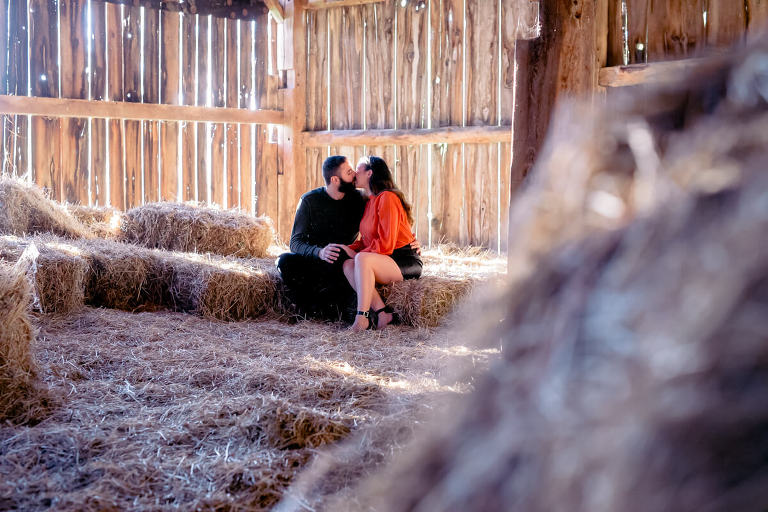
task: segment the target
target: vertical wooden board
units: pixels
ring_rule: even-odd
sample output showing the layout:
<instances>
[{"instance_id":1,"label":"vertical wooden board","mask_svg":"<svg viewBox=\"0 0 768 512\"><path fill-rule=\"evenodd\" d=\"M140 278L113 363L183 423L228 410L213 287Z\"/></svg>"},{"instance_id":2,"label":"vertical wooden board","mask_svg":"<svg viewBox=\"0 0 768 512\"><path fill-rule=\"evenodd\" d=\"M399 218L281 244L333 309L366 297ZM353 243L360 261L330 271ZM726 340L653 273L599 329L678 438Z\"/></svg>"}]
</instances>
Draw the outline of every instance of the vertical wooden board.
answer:
<instances>
[{"instance_id":1,"label":"vertical wooden board","mask_svg":"<svg viewBox=\"0 0 768 512\"><path fill-rule=\"evenodd\" d=\"M212 18L210 31L211 43L211 51L210 55L212 103L215 107L226 107L226 61L225 57L226 45L226 20L222 18ZM226 205L225 172L225 140L224 136L225 128L224 123L211 124L211 157L210 164L211 174L210 178L211 198L212 202L219 205Z\"/></svg>"},{"instance_id":2,"label":"vertical wooden board","mask_svg":"<svg viewBox=\"0 0 768 512\"><path fill-rule=\"evenodd\" d=\"M431 41L432 121L432 127L451 126L461 126L463 122L463 84L464 34L463 30L465 14L463 0L443 0L430 2L430 10L432 34ZM459 221L461 217L462 199L463 162L461 144L431 144L432 160L432 243L459 242Z\"/></svg>"},{"instance_id":3,"label":"vertical wooden board","mask_svg":"<svg viewBox=\"0 0 768 512\"><path fill-rule=\"evenodd\" d=\"M365 125L366 129L379 128L394 128L393 74L394 52L394 22L396 6L396 2L387 2L370 5L363 7L363 16L366 21L365 34L365 75L364 79L365 117Z\"/></svg>"},{"instance_id":4,"label":"vertical wooden board","mask_svg":"<svg viewBox=\"0 0 768 512\"><path fill-rule=\"evenodd\" d=\"M124 101L123 68L122 58L123 53L122 6L114 4L107 3L105 17L106 21L107 39L106 59L107 63L107 94L110 101ZM109 190L110 205L118 209L125 209L124 141L123 122L117 119L109 119L107 129L107 143L110 192Z\"/></svg>"},{"instance_id":5,"label":"vertical wooden board","mask_svg":"<svg viewBox=\"0 0 768 512\"><path fill-rule=\"evenodd\" d=\"M128 209L139 206L143 203L141 166L142 162L142 154L140 140L143 121L136 121L124 120L123 124L125 175L125 208Z\"/></svg>"},{"instance_id":6,"label":"vertical wooden board","mask_svg":"<svg viewBox=\"0 0 768 512\"><path fill-rule=\"evenodd\" d=\"M307 52L306 128L311 131L328 129L328 60L329 56L328 41L328 10L313 10L306 12L307 20L308 45Z\"/></svg>"},{"instance_id":7,"label":"vertical wooden board","mask_svg":"<svg viewBox=\"0 0 768 512\"><path fill-rule=\"evenodd\" d=\"M238 50L240 42L238 27L239 22L232 20L227 20L226 51L226 66L227 84L226 91L227 107L234 108L239 108L239 95L240 83ZM238 124L228 123L226 129L227 200L226 207L238 207L240 195L239 150Z\"/></svg>"},{"instance_id":8,"label":"vertical wooden board","mask_svg":"<svg viewBox=\"0 0 768 512\"><path fill-rule=\"evenodd\" d=\"M89 190L90 186L88 144L88 118L61 118L60 123L60 136L62 183L62 201L86 205L90 204Z\"/></svg>"},{"instance_id":9,"label":"vertical wooden board","mask_svg":"<svg viewBox=\"0 0 768 512\"><path fill-rule=\"evenodd\" d=\"M757 40L763 35L768 27L768 0L744 0L747 7L747 40L750 42Z\"/></svg>"},{"instance_id":10,"label":"vertical wooden board","mask_svg":"<svg viewBox=\"0 0 768 512\"><path fill-rule=\"evenodd\" d=\"M706 32L707 42L709 46L720 47L726 47L735 44L743 44L746 38L747 16L744 2L731 0L709 0L707 10L707 21Z\"/></svg>"},{"instance_id":11,"label":"vertical wooden board","mask_svg":"<svg viewBox=\"0 0 768 512\"><path fill-rule=\"evenodd\" d=\"M30 123L31 151L30 157L33 168L33 180L41 187L55 200L62 201L61 171L60 167L61 149L61 139L59 135L60 123L56 120L32 116Z\"/></svg>"},{"instance_id":12,"label":"vertical wooden board","mask_svg":"<svg viewBox=\"0 0 768 512\"><path fill-rule=\"evenodd\" d=\"M433 127L452 126L461 126L463 118L463 45L464 37L463 33L464 17L463 0L443 0L430 2L431 27L432 31L431 44L432 66L430 79L432 80L432 107L431 111Z\"/></svg>"},{"instance_id":13,"label":"vertical wooden board","mask_svg":"<svg viewBox=\"0 0 768 512\"><path fill-rule=\"evenodd\" d=\"M161 80L159 93L161 103L170 104L177 104L179 100L178 93L180 84L179 67L179 47L177 43L179 39L180 21L178 14L166 11L161 11L160 16L161 43L159 49ZM179 123L175 122L162 122L159 129L160 143L160 199L166 201L177 201L179 189L178 170L179 166L178 157L178 145Z\"/></svg>"},{"instance_id":14,"label":"vertical wooden board","mask_svg":"<svg viewBox=\"0 0 768 512\"><path fill-rule=\"evenodd\" d=\"M306 160L307 164L307 172L305 175L305 190L309 191L324 185L324 181L322 177L322 164L326 156L324 148L312 147L307 149L307 156Z\"/></svg>"},{"instance_id":15,"label":"vertical wooden board","mask_svg":"<svg viewBox=\"0 0 768 512\"><path fill-rule=\"evenodd\" d=\"M501 26L500 39L501 49L500 53L501 59L501 71L498 103L500 107L499 125L510 125L512 120L514 87L514 54L517 26L517 19L519 15L518 2L514 0L501 0Z\"/></svg>"},{"instance_id":16,"label":"vertical wooden board","mask_svg":"<svg viewBox=\"0 0 768 512\"><path fill-rule=\"evenodd\" d=\"M642 63L647 62L647 49L648 17L651 0L626 0L626 9L627 21L626 25L627 37L627 43L629 54L629 64Z\"/></svg>"},{"instance_id":17,"label":"vertical wooden board","mask_svg":"<svg viewBox=\"0 0 768 512\"><path fill-rule=\"evenodd\" d=\"M703 14L704 10L704 0L655 0L650 3L649 14L648 46L647 51L649 62L686 58L695 56L703 49L706 43Z\"/></svg>"},{"instance_id":18,"label":"vertical wooden board","mask_svg":"<svg viewBox=\"0 0 768 512\"><path fill-rule=\"evenodd\" d=\"M498 117L497 112L498 101L496 92L498 87L498 48L497 44L498 33L497 22L498 12L496 0L478 0L467 3L466 20L466 74L465 78L466 88L466 124L485 126L497 124Z\"/></svg>"},{"instance_id":19,"label":"vertical wooden board","mask_svg":"<svg viewBox=\"0 0 768 512\"><path fill-rule=\"evenodd\" d=\"M277 145L268 142L267 125L257 125L258 133L256 139L256 152L257 168L255 192L256 210L257 215L266 215L276 223L279 215L278 205L277 172L277 153L273 146Z\"/></svg>"},{"instance_id":20,"label":"vertical wooden board","mask_svg":"<svg viewBox=\"0 0 768 512\"><path fill-rule=\"evenodd\" d=\"M181 46L182 70L181 82L182 86L182 104L190 106L197 106L197 78L196 74L197 66L197 40L195 30L197 16L184 14L181 21L182 42ZM181 124L182 135L181 139L182 147L180 164L182 171L182 201L197 200L197 165L196 152L197 144L196 123L187 122Z\"/></svg>"},{"instance_id":21,"label":"vertical wooden board","mask_svg":"<svg viewBox=\"0 0 768 512\"><path fill-rule=\"evenodd\" d=\"M210 75L209 70L210 60L208 40L210 16L197 16L197 104L201 106L211 106L209 91L209 81ZM209 138L210 134L209 123L196 123L197 137L197 201L210 203L208 178L210 162L209 158L210 154Z\"/></svg>"},{"instance_id":22,"label":"vertical wooden board","mask_svg":"<svg viewBox=\"0 0 768 512\"><path fill-rule=\"evenodd\" d=\"M466 84L466 120L468 125L495 125L498 121L497 109L498 72L498 30L497 20L499 15L496 0L480 0L467 3L466 20L466 42L467 60L465 80ZM498 151L497 144L464 144L464 152L466 208L465 223L467 230L469 244L490 248L497 240L499 227L497 222L498 204Z\"/></svg>"},{"instance_id":23,"label":"vertical wooden board","mask_svg":"<svg viewBox=\"0 0 768 512\"><path fill-rule=\"evenodd\" d=\"M143 101L141 66L142 55L141 40L141 7L127 6L123 7L122 33L123 41L122 49L124 102L139 102ZM125 200L127 209L141 205L143 201L142 186L142 143L143 121L125 120L123 124L124 156Z\"/></svg>"},{"instance_id":24,"label":"vertical wooden board","mask_svg":"<svg viewBox=\"0 0 768 512\"><path fill-rule=\"evenodd\" d=\"M501 184L498 175L499 166L498 155L498 144L465 144L466 194L466 222L470 244L492 249L496 249L499 231L498 214L498 195Z\"/></svg>"},{"instance_id":25,"label":"vertical wooden board","mask_svg":"<svg viewBox=\"0 0 768 512\"><path fill-rule=\"evenodd\" d=\"M499 143L500 169L499 200L499 245L497 250L501 253L508 251L509 237L509 215L511 202L522 182L512 183L510 170L511 166L511 143Z\"/></svg>"},{"instance_id":26,"label":"vertical wooden board","mask_svg":"<svg viewBox=\"0 0 768 512\"><path fill-rule=\"evenodd\" d=\"M143 8L143 14L144 22L142 27L144 68L142 77L143 83L143 102L148 103L160 103L160 73L159 69L160 55L160 13L159 9ZM159 200L159 152L160 148L159 143L160 131L159 122L146 120L143 124L143 202L154 202Z\"/></svg>"},{"instance_id":27,"label":"vertical wooden board","mask_svg":"<svg viewBox=\"0 0 768 512\"><path fill-rule=\"evenodd\" d=\"M59 0L60 41L61 40L60 56L61 98L67 98L88 99L88 78L86 72L88 66L86 46L87 6L87 0Z\"/></svg>"},{"instance_id":28,"label":"vertical wooden board","mask_svg":"<svg viewBox=\"0 0 768 512\"><path fill-rule=\"evenodd\" d=\"M160 169L159 160L160 122L156 121L143 121L143 132L144 140L142 152L143 164L143 203L156 202L160 200L160 186L159 179Z\"/></svg>"},{"instance_id":29,"label":"vertical wooden board","mask_svg":"<svg viewBox=\"0 0 768 512\"><path fill-rule=\"evenodd\" d=\"M7 94L7 58L9 41L8 22L9 5L0 5L0 94L4 95ZM9 130L12 122L12 116L0 115L0 174L11 173L13 168L10 164L12 160L6 147L6 130Z\"/></svg>"},{"instance_id":30,"label":"vertical wooden board","mask_svg":"<svg viewBox=\"0 0 768 512\"><path fill-rule=\"evenodd\" d=\"M432 149L432 210L433 214L432 227L432 243L460 242L460 222L463 216L464 163L461 144L433 144Z\"/></svg>"},{"instance_id":31,"label":"vertical wooden board","mask_svg":"<svg viewBox=\"0 0 768 512\"><path fill-rule=\"evenodd\" d=\"M180 126L178 122L162 122L160 125L160 149L161 153L160 170L160 200L165 201L178 201L179 187L178 171L179 167L178 160L178 142Z\"/></svg>"},{"instance_id":32,"label":"vertical wooden board","mask_svg":"<svg viewBox=\"0 0 768 512\"><path fill-rule=\"evenodd\" d=\"M416 10L410 4L405 7L397 6L396 17L397 31L396 52L396 75L395 79L396 95L396 128L421 128L427 126L427 97L428 93L427 46L428 14L425 9Z\"/></svg>"},{"instance_id":33,"label":"vertical wooden board","mask_svg":"<svg viewBox=\"0 0 768 512\"><path fill-rule=\"evenodd\" d=\"M47 97L58 97L59 72L57 59L58 55L58 28L57 24L58 8L55 0L29 0L29 41L30 55L36 57L29 60L30 91L32 96ZM39 185L50 192L52 197L57 200L62 200L60 157L60 120L35 116L31 118L30 130L33 179Z\"/></svg>"},{"instance_id":34,"label":"vertical wooden board","mask_svg":"<svg viewBox=\"0 0 768 512\"><path fill-rule=\"evenodd\" d=\"M253 67L254 51L254 24L246 21L240 21L240 59L239 108L248 109L255 104L254 89L254 71ZM240 195L239 200L240 208L247 212L253 212L254 179L254 164L252 154L252 143L255 132L255 125L247 124L240 124L238 136L240 144L240 159L239 163L240 177Z\"/></svg>"},{"instance_id":35,"label":"vertical wooden board","mask_svg":"<svg viewBox=\"0 0 768 512\"><path fill-rule=\"evenodd\" d=\"M7 90L6 88L7 84L7 59L9 40L8 21L8 14L10 9L10 5L4 4L0 6L0 95L5 95ZM4 143L0 139L0 147L4 147ZM4 124L4 115L3 118L3 126Z\"/></svg>"},{"instance_id":36,"label":"vertical wooden board","mask_svg":"<svg viewBox=\"0 0 768 512\"><path fill-rule=\"evenodd\" d=\"M329 50L331 75L330 85L330 111L331 129L359 129L363 127L362 116L362 106L363 36L364 12L362 7L358 6L333 9L329 12L330 40Z\"/></svg>"},{"instance_id":37,"label":"vertical wooden board","mask_svg":"<svg viewBox=\"0 0 768 512\"><path fill-rule=\"evenodd\" d=\"M414 219L412 229L422 244L427 244L429 231L428 222L428 192L427 188L428 168L426 156L429 149L426 145L412 145L408 146L397 146L396 150L397 154L398 179L396 183L404 193L406 199L411 206L411 212Z\"/></svg>"},{"instance_id":38,"label":"vertical wooden board","mask_svg":"<svg viewBox=\"0 0 768 512\"><path fill-rule=\"evenodd\" d=\"M106 49L107 33L105 22L106 11L104 2L90 2L90 31L89 35L90 47L89 65L90 99L95 100L103 100L106 96L107 91L106 87L107 77ZM98 206L104 206L109 204L106 127L108 120L95 118L90 121L90 167L91 189L91 204Z\"/></svg>"},{"instance_id":39,"label":"vertical wooden board","mask_svg":"<svg viewBox=\"0 0 768 512\"><path fill-rule=\"evenodd\" d=\"M8 33L7 84L6 94L17 95L28 95L28 51L27 0L8 3ZM16 115L7 117L3 135L7 157L6 168L10 169L13 174L20 176L27 174L29 159L27 143L28 142L29 124L27 116Z\"/></svg>"}]
</instances>

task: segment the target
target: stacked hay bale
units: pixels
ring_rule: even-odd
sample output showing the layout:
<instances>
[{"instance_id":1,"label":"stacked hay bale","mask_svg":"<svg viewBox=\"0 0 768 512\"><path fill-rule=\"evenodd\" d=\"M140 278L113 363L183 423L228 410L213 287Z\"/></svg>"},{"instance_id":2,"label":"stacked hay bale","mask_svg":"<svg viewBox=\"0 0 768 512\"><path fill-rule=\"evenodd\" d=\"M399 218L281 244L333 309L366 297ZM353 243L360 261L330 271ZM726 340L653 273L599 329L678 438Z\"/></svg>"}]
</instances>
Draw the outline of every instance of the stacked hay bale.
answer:
<instances>
[{"instance_id":1,"label":"stacked hay bale","mask_svg":"<svg viewBox=\"0 0 768 512\"><path fill-rule=\"evenodd\" d=\"M0 421L28 422L41 418L49 404L49 398L39 382L35 362L30 351L34 336L34 332L29 315L33 298L31 287L23 271L7 263L0 261L0 335Z\"/></svg>"},{"instance_id":2,"label":"stacked hay bale","mask_svg":"<svg viewBox=\"0 0 768 512\"><path fill-rule=\"evenodd\" d=\"M274 232L271 219L264 217L254 217L245 213L233 210L222 210L189 204L167 203L153 203L131 209L122 217L121 240L147 247L163 249L172 251L208 253L245 258L261 258L267 255L267 249L274 240Z\"/></svg>"},{"instance_id":3,"label":"stacked hay bale","mask_svg":"<svg viewBox=\"0 0 768 512\"><path fill-rule=\"evenodd\" d=\"M33 285L35 304L41 312L51 314L69 314L81 308L84 302L86 278L90 269L89 262L83 255L76 241L64 239L48 235L24 238L4 234L0 239L0 258L10 262L18 262L24 268L28 278Z\"/></svg>"},{"instance_id":4,"label":"stacked hay bale","mask_svg":"<svg viewBox=\"0 0 768 512\"><path fill-rule=\"evenodd\" d=\"M104 206L100 207L68 204L64 207L72 216L89 229L96 237L108 239L115 239L119 238L122 213L111 207Z\"/></svg>"},{"instance_id":5,"label":"stacked hay bale","mask_svg":"<svg viewBox=\"0 0 768 512\"><path fill-rule=\"evenodd\" d=\"M40 233L50 233L69 238L86 238L92 236L88 229L68 213L64 207L46 197L42 190L35 185L24 182L16 178L2 177L0 181L0 234L21 235Z\"/></svg>"},{"instance_id":6,"label":"stacked hay bale","mask_svg":"<svg viewBox=\"0 0 768 512\"><path fill-rule=\"evenodd\" d=\"M603 510L731 510L763 507L768 501L768 312L768 252L764 240L768 227L768 98L765 87L768 44L692 76L686 84L656 91L578 117L563 111L530 184L519 199L511 221L519 237L510 244L516 280L502 295L483 305L485 312L468 328L482 347L502 346L500 357L488 373L476 376L476 390L429 423L390 468L366 481L352 501L348 495L326 507L337 511L369 507L380 511ZM295 500L310 507L324 499L306 493ZM318 482L333 472L326 469L316 476Z\"/></svg>"}]
</instances>

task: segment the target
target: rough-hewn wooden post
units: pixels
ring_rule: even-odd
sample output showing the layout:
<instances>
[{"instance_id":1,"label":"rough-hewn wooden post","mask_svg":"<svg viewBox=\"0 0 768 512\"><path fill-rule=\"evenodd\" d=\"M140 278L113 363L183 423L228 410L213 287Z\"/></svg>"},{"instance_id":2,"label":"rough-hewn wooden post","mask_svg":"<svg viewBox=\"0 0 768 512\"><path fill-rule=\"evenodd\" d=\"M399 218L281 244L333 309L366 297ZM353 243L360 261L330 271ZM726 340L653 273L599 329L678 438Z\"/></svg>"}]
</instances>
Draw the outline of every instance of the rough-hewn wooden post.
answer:
<instances>
[{"instance_id":1,"label":"rough-hewn wooden post","mask_svg":"<svg viewBox=\"0 0 768 512\"><path fill-rule=\"evenodd\" d=\"M287 88L285 92L285 102L286 122L281 131L279 146L278 192L279 196L279 210L277 222L278 236L286 242L290 235L295 207L305 185L306 161L305 149L300 138L306 121L305 69L306 49L304 17L304 7L307 0L287 0L285 4L284 40L285 56L285 66L287 70Z\"/></svg>"},{"instance_id":2,"label":"rough-hewn wooden post","mask_svg":"<svg viewBox=\"0 0 768 512\"><path fill-rule=\"evenodd\" d=\"M591 97L597 89L599 68L605 65L606 44L597 42L598 37L607 37L606 27L599 27L598 19L607 24L607 2L582 0L543 0L539 3L540 35L536 39L518 40L515 49L515 59L516 65L511 182L515 183L527 176L543 143L556 102L566 96ZM510 247L514 242L514 233L510 233Z\"/></svg>"}]
</instances>

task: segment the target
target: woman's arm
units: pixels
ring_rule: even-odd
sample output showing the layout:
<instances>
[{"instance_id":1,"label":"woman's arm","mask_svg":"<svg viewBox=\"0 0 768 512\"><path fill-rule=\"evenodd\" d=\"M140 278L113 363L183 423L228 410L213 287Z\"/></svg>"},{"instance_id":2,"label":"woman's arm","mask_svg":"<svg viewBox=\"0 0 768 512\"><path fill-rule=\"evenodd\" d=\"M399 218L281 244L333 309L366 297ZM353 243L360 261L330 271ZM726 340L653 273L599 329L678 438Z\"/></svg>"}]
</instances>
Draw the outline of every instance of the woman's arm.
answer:
<instances>
[{"instance_id":1,"label":"woman's arm","mask_svg":"<svg viewBox=\"0 0 768 512\"><path fill-rule=\"evenodd\" d=\"M398 229L401 216L404 212L400 199L393 193L389 192L383 192L377 203L378 222L376 236L366 251L371 252L375 252L380 254L391 255L396 248Z\"/></svg>"}]
</instances>

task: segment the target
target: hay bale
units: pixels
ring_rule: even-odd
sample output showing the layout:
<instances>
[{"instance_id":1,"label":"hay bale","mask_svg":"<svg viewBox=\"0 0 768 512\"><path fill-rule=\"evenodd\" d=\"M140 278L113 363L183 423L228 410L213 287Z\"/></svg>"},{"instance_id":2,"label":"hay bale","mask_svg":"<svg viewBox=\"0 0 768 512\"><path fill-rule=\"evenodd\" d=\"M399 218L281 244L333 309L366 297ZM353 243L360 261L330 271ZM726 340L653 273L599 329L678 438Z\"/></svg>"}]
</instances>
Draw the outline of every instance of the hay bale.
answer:
<instances>
[{"instance_id":1,"label":"hay bale","mask_svg":"<svg viewBox=\"0 0 768 512\"><path fill-rule=\"evenodd\" d=\"M222 210L189 204L167 203L153 203L131 209L123 216L121 228L121 240L147 247L186 252L210 253L228 256L259 258L266 256L268 248L274 240L274 232L271 219L264 217L255 217L236 210Z\"/></svg>"},{"instance_id":2,"label":"hay bale","mask_svg":"<svg viewBox=\"0 0 768 512\"><path fill-rule=\"evenodd\" d=\"M278 295L281 282L273 261L253 259L249 260L241 260L204 255L176 253L165 256L161 264L166 269L161 272L170 279L169 289L170 303L174 310L188 312L211 318L227 321L235 321L253 318L272 312L278 312L277 307L280 302Z\"/></svg>"},{"instance_id":3,"label":"hay bale","mask_svg":"<svg viewBox=\"0 0 768 512\"><path fill-rule=\"evenodd\" d=\"M72 216L89 229L96 236L100 238L111 239L117 239L120 233L120 228L122 213L114 208L105 206L100 207L70 204L66 204L65 208Z\"/></svg>"},{"instance_id":4,"label":"hay bale","mask_svg":"<svg viewBox=\"0 0 768 512\"><path fill-rule=\"evenodd\" d=\"M605 127L586 125L596 139L583 138L584 118L571 117L571 132L554 130L548 153L514 211L521 246L513 249L513 262L527 266L522 278L486 307L488 314L472 325L482 346L502 345L501 355L488 373L478 377L475 391L429 424L389 470L368 480L355 502L337 503L333 510L358 509L363 505L382 511L589 510L731 510L759 508L768 501L768 308L767 191L768 100L763 87L766 45L721 66L716 73L639 99L630 110L612 104L594 115L609 119L611 110L624 113ZM560 184L554 181L556 161L563 163ZM578 152L574 137L584 144Z\"/></svg>"},{"instance_id":5,"label":"hay bale","mask_svg":"<svg viewBox=\"0 0 768 512\"><path fill-rule=\"evenodd\" d=\"M400 317L403 324L416 327L436 327L464 299L469 296L475 284L475 280L466 277L462 278L444 278L433 276L426 276L416 280L407 280L379 287L379 291L387 304L391 306Z\"/></svg>"},{"instance_id":6,"label":"hay bale","mask_svg":"<svg viewBox=\"0 0 768 512\"><path fill-rule=\"evenodd\" d=\"M98 240L80 241L78 245L89 262L89 271L86 284L86 303L93 306L132 311L153 310L163 305L163 281L154 251L132 245L106 240Z\"/></svg>"},{"instance_id":7,"label":"hay bale","mask_svg":"<svg viewBox=\"0 0 768 512\"><path fill-rule=\"evenodd\" d=\"M71 215L65 208L46 197L42 189L35 185L27 183L16 178L0 177L0 234L16 235L20 236L37 233L50 233L69 238L88 238L92 236L89 230Z\"/></svg>"},{"instance_id":8,"label":"hay bale","mask_svg":"<svg viewBox=\"0 0 768 512\"><path fill-rule=\"evenodd\" d=\"M23 238L12 236L0 236L0 257L12 262L23 261L26 272L33 286L36 307L43 313L52 314L68 314L80 309L84 303L86 277L89 270L89 263L73 240L63 239L48 235L42 235L37 237Z\"/></svg>"},{"instance_id":9,"label":"hay bale","mask_svg":"<svg viewBox=\"0 0 768 512\"><path fill-rule=\"evenodd\" d=\"M0 261L0 338L0 421L28 422L39 419L44 415L49 404L49 398L39 382L36 365L31 352L31 344L34 339L34 331L30 319L30 311L33 298L32 289L22 269Z\"/></svg>"}]
</instances>

